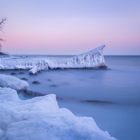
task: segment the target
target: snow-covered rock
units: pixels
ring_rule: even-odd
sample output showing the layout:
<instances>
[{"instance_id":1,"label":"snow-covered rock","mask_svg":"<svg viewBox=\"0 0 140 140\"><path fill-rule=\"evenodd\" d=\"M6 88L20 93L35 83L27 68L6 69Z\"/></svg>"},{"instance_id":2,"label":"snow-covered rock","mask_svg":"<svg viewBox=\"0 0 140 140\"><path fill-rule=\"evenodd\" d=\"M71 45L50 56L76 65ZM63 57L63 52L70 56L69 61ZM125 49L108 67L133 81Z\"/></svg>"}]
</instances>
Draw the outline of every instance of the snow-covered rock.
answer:
<instances>
[{"instance_id":1,"label":"snow-covered rock","mask_svg":"<svg viewBox=\"0 0 140 140\"><path fill-rule=\"evenodd\" d=\"M0 69L26 69L30 70L30 73L35 74L39 71L43 70L54 69L61 68L59 69L72 68L93 68L102 67L106 66L104 57L103 52L103 50L105 46L104 44L103 46L101 46L88 52L78 55L77 55L70 57L51 57L43 56L21 57L15 57L9 56L11 57L6 57L0 58Z\"/></svg>"},{"instance_id":2,"label":"snow-covered rock","mask_svg":"<svg viewBox=\"0 0 140 140\"><path fill-rule=\"evenodd\" d=\"M5 140L47 140L45 139L54 140L115 140L115 138L111 137L108 133L101 130L96 124L94 120L94 119L87 117L78 117L74 115L74 114L67 109L63 108L59 108L59 107L57 103L55 95L48 95L41 97L37 97L27 100L21 100L19 99L16 91L12 89L8 88L0 88L0 139Z\"/></svg>"},{"instance_id":3,"label":"snow-covered rock","mask_svg":"<svg viewBox=\"0 0 140 140\"><path fill-rule=\"evenodd\" d=\"M29 70L29 73L34 75L35 74L39 72L37 71L39 71L37 66L34 66L33 68Z\"/></svg>"},{"instance_id":4,"label":"snow-covered rock","mask_svg":"<svg viewBox=\"0 0 140 140\"><path fill-rule=\"evenodd\" d=\"M0 74L0 87L7 87L17 90L22 90L27 89L29 85L26 81L22 80L20 80L20 79L13 76L8 75Z\"/></svg>"}]
</instances>

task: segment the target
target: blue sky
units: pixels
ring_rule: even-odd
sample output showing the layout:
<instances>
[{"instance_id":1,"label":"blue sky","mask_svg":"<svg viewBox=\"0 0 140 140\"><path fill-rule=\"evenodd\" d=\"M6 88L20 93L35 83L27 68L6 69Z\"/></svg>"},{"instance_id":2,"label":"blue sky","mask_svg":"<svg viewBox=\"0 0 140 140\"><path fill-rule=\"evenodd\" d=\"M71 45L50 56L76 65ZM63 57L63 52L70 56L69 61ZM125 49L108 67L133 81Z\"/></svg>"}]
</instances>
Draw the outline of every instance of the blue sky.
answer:
<instances>
[{"instance_id":1,"label":"blue sky","mask_svg":"<svg viewBox=\"0 0 140 140\"><path fill-rule=\"evenodd\" d=\"M68 54L72 54L80 52L86 51L95 47L99 45L106 44L107 46L105 53L108 54L140 54L140 1L138 0L0 0L1 3L0 8L0 17L7 17L7 21L5 27L3 36L6 38L6 42L4 44L4 50L13 53L31 53Z\"/></svg>"}]
</instances>

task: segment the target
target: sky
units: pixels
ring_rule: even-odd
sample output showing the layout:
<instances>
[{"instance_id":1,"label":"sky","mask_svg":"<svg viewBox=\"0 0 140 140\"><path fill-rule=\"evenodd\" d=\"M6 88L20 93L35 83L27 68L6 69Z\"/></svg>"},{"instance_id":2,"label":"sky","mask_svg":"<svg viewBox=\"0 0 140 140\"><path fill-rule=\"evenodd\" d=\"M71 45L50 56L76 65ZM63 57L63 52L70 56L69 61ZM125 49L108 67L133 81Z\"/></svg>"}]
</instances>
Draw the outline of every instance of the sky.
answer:
<instances>
[{"instance_id":1,"label":"sky","mask_svg":"<svg viewBox=\"0 0 140 140\"><path fill-rule=\"evenodd\" d=\"M6 42L3 42L3 51L10 53L17 54L76 54L84 52L92 49L96 47L104 44L106 45L105 52L106 55L140 55L140 0L0 0L0 17L6 17L7 20L4 26L3 31L0 36L4 38Z\"/></svg>"}]
</instances>

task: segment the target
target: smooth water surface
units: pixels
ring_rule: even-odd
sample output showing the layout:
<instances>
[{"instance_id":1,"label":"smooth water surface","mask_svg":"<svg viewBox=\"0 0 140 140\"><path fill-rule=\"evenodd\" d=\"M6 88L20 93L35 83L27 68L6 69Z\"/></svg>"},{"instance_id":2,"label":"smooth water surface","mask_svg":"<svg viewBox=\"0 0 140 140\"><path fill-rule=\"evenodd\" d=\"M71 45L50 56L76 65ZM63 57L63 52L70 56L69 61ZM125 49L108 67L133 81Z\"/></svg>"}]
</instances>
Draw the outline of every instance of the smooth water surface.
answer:
<instances>
[{"instance_id":1,"label":"smooth water surface","mask_svg":"<svg viewBox=\"0 0 140 140\"><path fill-rule=\"evenodd\" d=\"M140 57L136 56L107 56L106 61L109 68L108 70L54 70L42 72L35 76L29 75L27 71L23 71L23 73L19 71L1 71L0 73L4 73L13 74L13 75L26 80L30 83L30 89L36 92L44 94L50 94L52 93L57 95L58 100L60 107L66 107L76 114L84 116L90 116L94 118L100 128L109 132L113 136L120 140L139 140L140 138L140 77Z\"/></svg>"}]
</instances>

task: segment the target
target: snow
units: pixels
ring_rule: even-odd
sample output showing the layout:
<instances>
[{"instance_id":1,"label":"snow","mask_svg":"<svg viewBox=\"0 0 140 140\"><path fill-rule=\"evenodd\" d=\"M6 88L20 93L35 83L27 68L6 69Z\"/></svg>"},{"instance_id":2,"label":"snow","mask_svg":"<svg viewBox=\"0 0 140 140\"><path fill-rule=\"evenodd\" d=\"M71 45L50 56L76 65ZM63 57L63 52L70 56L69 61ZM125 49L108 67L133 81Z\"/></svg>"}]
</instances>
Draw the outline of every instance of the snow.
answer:
<instances>
[{"instance_id":1,"label":"snow","mask_svg":"<svg viewBox=\"0 0 140 140\"><path fill-rule=\"evenodd\" d=\"M30 57L12 57L14 56L6 57L2 57L0 60L0 69L29 69L31 74L35 74L39 71L43 70L54 69L61 68L59 69L72 68L94 68L99 67L106 66L104 57L103 52L103 48L104 50L105 45L98 47L97 48L85 53L78 55L77 55L70 57L49 57L45 56L37 57L38 56Z\"/></svg>"},{"instance_id":2,"label":"snow","mask_svg":"<svg viewBox=\"0 0 140 140\"><path fill-rule=\"evenodd\" d=\"M8 88L0 88L0 139L3 140L47 140L45 139L54 140L116 140L116 139L110 136L108 132L104 132L98 127L93 119L89 117L81 117L75 116L72 112L65 108L60 108L57 103L56 98L57 97L53 94L37 97L27 100L23 100L19 99L18 95L16 91L16 90Z\"/></svg>"},{"instance_id":3,"label":"snow","mask_svg":"<svg viewBox=\"0 0 140 140\"><path fill-rule=\"evenodd\" d=\"M22 90L27 89L29 85L26 81L22 80L21 80L18 78L8 75L0 74L0 87L9 87L16 90Z\"/></svg>"}]
</instances>

